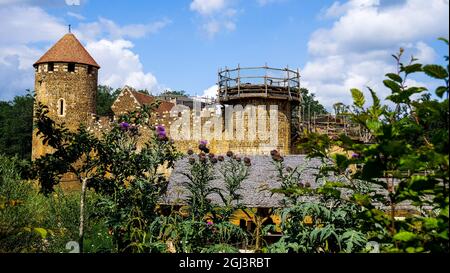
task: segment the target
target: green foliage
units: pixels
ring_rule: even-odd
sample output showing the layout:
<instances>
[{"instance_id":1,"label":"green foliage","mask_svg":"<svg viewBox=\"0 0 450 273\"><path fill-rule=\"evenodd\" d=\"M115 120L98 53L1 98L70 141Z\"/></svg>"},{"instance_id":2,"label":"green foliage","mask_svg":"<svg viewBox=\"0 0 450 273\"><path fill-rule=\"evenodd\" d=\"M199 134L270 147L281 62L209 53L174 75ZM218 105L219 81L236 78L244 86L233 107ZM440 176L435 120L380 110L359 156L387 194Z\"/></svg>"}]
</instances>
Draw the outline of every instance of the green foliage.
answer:
<instances>
[{"instance_id":1,"label":"green foliage","mask_svg":"<svg viewBox=\"0 0 450 273\"><path fill-rule=\"evenodd\" d=\"M306 120L310 118L309 115L314 113L319 114L326 114L327 112L324 106L315 98L315 94L309 92L309 90L305 88L301 88L300 90L302 95L302 101L300 105L305 112L304 113L305 116L303 118Z\"/></svg>"},{"instance_id":2,"label":"green foliage","mask_svg":"<svg viewBox=\"0 0 450 273\"><path fill-rule=\"evenodd\" d=\"M210 195L217 193L221 190L212 186L210 182L215 179L213 163L203 154L201 154L197 160L195 160L190 169L189 173L182 173L189 179L182 184L188 192L187 202L192 213L193 220L202 221L207 216L208 212L212 211L213 206L211 203Z\"/></svg>"},{"instance_id":3,"label":"green foliage","mask_svg":"<svg viewBox=\"0 0 450 273\"><path fill-rule=\"evenodd\" d=\"M96 103L96 114L100 116L112 116L113 114L111 107L114 102L120 93L121 89L117 89L115 90L109 86L99 85L97 90Z\"/></svg>"},{"instance_id":4,"label":"green foliage","mask_svg":"<svg viewBox=\"0 0 450 273\"><path fill-rule=\"evenodd\" d=\"M348 205L344 205L337 203L332 204L328 207L319 203L311 203L307 202L285 209L281 212L283 236L279 242L267 248L267 251L272 252L318 253L325 252L355 252L360 251L365 247L367 240L366 235L359 230L360 226L357 220L354 219L357 209Z\"/></svg>"},{"instance_id":5,"label":"green foliage","mask_svg":"<svg viewBox=\"0 0 450 273\"><path fill-rule=\"evenodd\" d=\"M120 117L111 130L98 137L91 134L82 126L75 132L68 131L63 125L56 124L47 115L48 111L45 106L37 105L36 116L38 133L55 151L36 160L33 165L32 173L34 177L39 178L42 192L48 195L59 182L62 175L68 172L74 173L80 181L87 181L87 186L101 195L98 204L98 214L106 219L106 224L113 235L116 251L127 251L129 245L140 239L133 235L137 230L146 230L149 225L156 215L156 204L160 197L165 192L168 183L166 177L161 171L161 167L172 167L178 155L171 141L154 131L153 127L149 123L153 105ZM150 135L149 139L142 148L138 150L137 141L142 132Z\"/></svg>"},{"instance_id":6,"label":"green foliage","mask_svg":"<svg viewBox=\"0 0 450 273\"><path fill-rule=\"evenodd\" d=\"M403 252L449 252L448 238L449 162L449 142L448 138L449 124L448 94L449 90L448 68L437 65L421 65L414 57L406 64L402 63L403 50L394 56L399 72L387 74L388 79L382 83L391 90L391 95L386 98L394 104L394 109L382 104L373 90L369 89L373 98L373 104L365 108L362 92L352 88L354 103L350 115L353 120L373 136L369 144L362 144L342 134L337 140L330 139L326 136L310 135L309 140L304 146L309 152L309 156L320 156L326 164L321 173L325 177L330 170L333 175L345 178L347 187L334 186L343 200L359 206L361 210L354 216L364 220L363 233L367 234L369 240L375 240L382 244L382 251ZM415 73L423 73L435 79L443 80L443 84L434 91L443 100L432 99L432 93L424 87L405 86L406 78ZM408 215L403 219L396 218L399 204L408 203L417 213ZM328 152L334 145L339 147L344 151L333 155ZM362 181L369 186L363 192L357 185Z\"/></svg>"},{"instance_id":7,"label":"green foliage","mask_svg":"<svg viewBox=\"0 0 450 273\"><path fill-rule=\"evenodd\" d=\"M33 97L32 92L28 90L28 94L21 96L17 96L10 102L0 101L0 154L3 154L12 157L16 155L21 159L27 160L31 160L31 153L32 133L33 127L32 123L33 117Z\"/></svg>"},{"instance_id":8,"label":"green foliage","mask_svg":"<svg viewBox=\"0 0 450 273\"><path fill-rule=\"evenodd\" d=\"M78 236L79 202L80 197L79 193L65 193L59 189L53 194L47 197L40 194L33 183L21 180L20 175L22 161L4 156L0 156L0 252L67 252L65 246L70 241L76 241ZM95 211L96 195L90 192L88 200L87 209L88 220L86 225L86 229L89 235L89 239L97 237L101 230L97 229L93 233L94 221L93 216ZM105 244L106 240L102 240L101 244ZM90 251L97 251L93 249Z\"/></svg>"},{"instance_id":9,"label":"green foliage","mask_svg":"<svg viewBox=\"0 0 450 273\"><path fill-rule=\"evenodd\" d=\"M186 91L182 90L166 90L159 95L161 96L167 96L184 97L188 97L188 95Z\"/></svg>"}]
</instances>

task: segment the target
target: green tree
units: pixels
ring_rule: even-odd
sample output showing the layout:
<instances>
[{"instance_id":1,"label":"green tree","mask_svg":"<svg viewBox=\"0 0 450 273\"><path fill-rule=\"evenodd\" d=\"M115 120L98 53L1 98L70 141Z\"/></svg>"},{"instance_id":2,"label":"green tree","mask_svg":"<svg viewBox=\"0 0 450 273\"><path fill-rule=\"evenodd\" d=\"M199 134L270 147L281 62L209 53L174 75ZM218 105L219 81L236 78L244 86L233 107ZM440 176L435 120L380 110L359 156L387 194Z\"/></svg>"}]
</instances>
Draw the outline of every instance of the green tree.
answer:
<instances>
[{"instance_id":1,"label":"green tree","mask_svg":"<svg viewBox=\"0 0 450 273\"><path fill-rule=\"evenodd\" d=\"M308 120L311 116L312 117L314 113L319 114L325 114L328 112L327 111L323 105L317 100L314 93L310 93L308 89L304 88L301 88L302 97L302 101L300 105L302 110L302 117L304 120Z\"/></svg>"},{"instance_id":2,"label":"green tree","mask_svg":"<svg viewBox=\"0 0 450 273\"><path fill-rule=\"evenodd\" d=\"M38 130L38 135L42 137L44 142L53 148L54 152L46 155L33 162L32 177L39 180L42 192L46 194L53 192L54 186L58 184L63 174L70 172L75 174L81 184L79 245L82 252L84 237L85 191L90 187L102 196L98 206L99 213L105 217L107 225L112 233L117 251L143 251L138 247L142 238L135 235L146 229L156 215L156 203L167 188L167 178L161 171L162 167L171 168L178 155L172 143L168 139L163 128L158 127L156 131L149 123L152 111L156 105L145 106L141 109L119 117L117 122L110 131L104 133L101 137L97 137L88 132L85 127L81 127L75 132L68 131L62 124L57 124L48 117L48 109L39 103L36 109L36 122ZM139 150L137 143L138 139L145 131L150 132L148 140Z\"/></svg>"},{"instance_id":3,"label":"green tree","mask_svg":"<svg viewBox=\"0 0 450 273\"><path fill-rule=\"evenodd\" d=\"M0 153L9 156L17 156L22 159L31 160L31 150L33 123L33 94L29 89L27 94L22 96L17 96L10 102L0 102Z\"/></svg>"},{"instance_id":4,"label":"green tree","mask_svg":"<svg viewBox=\"0 0 450 273\"><path fill-rule=\"evenodd\" d=\"M344 200L360 206L362 210L358 217L365 220L365 231L371 240L379 241L384 251L399 252L449 252L449 133L449 68L434 64L428 65L417 63L417 59L412 57L408 63L403 63L403 49L394 56L397 66L397 72L388 73L383 83L392 93L386 98L394 105L393 109L387 105L383 105L375 91L369 88L373 103L366 107L366 98L360 90L352 89L353 104L349 113L353 121L367 130L372 136L371 143L363 144L343 135L334 141L325 135L311 135L309 142L304 145L310 156L320 156L325 164L321 169L324 178L330 172L341 178L347 183L326 183L321 188L324 193L334 192ZM443 83L434 90L436 97L432 98L433 92L424 87L407 86L406 81L412 74L423 73ZM409 214L403 219L397 218L400 204L407 204L415 210L415 214ZM370 192L362 192L357 187L359 180L369 184ZM339 146L344 152L331 154L328 152L332 146Z\"/></svg>"},{"instance_id":5,"label":"green tree","mask_svg":"<svg viewBox=\"0 0 450 273\"><path fill-rule=\"evenodd\" d=\"M102 116L112 116L113 114L111 107L114 102L119 94L120 94L120 89L118 89L114 90L114 89L108 86L103 85L99 85L97 90L96 103L96 109L97 115Z\"/></svg>"},{"instance_id":6,"label":"green tree","mask_svg":"<svg viewBox=\"0 0 450 273\"><path fill-rule=\"evenodd\" d=\"M164 96L173 96L186 97L188 96L186 92L187 91L181 90L178 91L174 90L166 90L159 95Z\"/></svg>"}]
</instances>

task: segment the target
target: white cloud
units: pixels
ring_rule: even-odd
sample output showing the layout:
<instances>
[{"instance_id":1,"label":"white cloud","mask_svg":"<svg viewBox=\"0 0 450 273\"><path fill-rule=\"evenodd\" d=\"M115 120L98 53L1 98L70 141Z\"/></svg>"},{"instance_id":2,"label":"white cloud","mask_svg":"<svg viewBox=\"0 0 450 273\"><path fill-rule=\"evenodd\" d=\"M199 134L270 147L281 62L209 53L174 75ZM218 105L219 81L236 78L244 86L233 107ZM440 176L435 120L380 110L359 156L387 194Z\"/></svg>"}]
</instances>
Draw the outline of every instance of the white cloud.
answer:
<instances>
[{"instance_id":1,"label":"white cloud","mask_svg":"<svg viewBox=\"0 0 450 273\"><path fill-rule=\"evenodd\" d=\"M147 89L150 91L158 91L158 83L155 77L150 73L145 73L141 62L138 55L131 51L134 45L129 41L125 40L117 40L111 41L104 39L94 42L89 42L86 47L93 57L102 67L99 74L99 83L107 85L116 88L123 87L124 85L128 85L138 89Z\"/></svg>"},{"instance_id":2,"label":"white cloud","mask_svg":"<svg viewBox=\"0 0 450 273\"><path fill-rule=\"evenodd\" d=\"M72 12L67 12L67 15L71 17L75 18L79 20L85 20L86 18L82 15L78 13Z\"/></svg>"},{"instance_id":3,"label":"white cloud","mask_svg":"<svg viewBox=\"0 0 450 273\"><path fill-rule=\"evenodd\" d=\"M3 5L23 5L23 4L36 6L43 7L54 7L73 6L77 6L82 5L89 0L0 0L0 6Z\"/></svg>"},{"instance_id":4,"label":"white cloud","mask_svg":"<svg viewBox=\"0 0 450 273\"><path fill-rule=\"evenodd\" d=\"M215 98L217 97L218 87L218 85L214 85L208 88L203 91L202 97Z\"/></svg>"},{"instance_id":5,"label":"white cloud","mask_svg":"<svg viewBox=\"0 0 450 273\"><path fill-rule=\"evenodd\" d=\"M63 19L50 15L43 8L29 5L37 1L0 0L0 16L1 20L0 29L0 100L10 100L16 95L23 94L26 89L34 89L34 71L32 64L44 54L46 50L67 32L67 27ZM98 21L86 24L82 24L74 32L81 41L87 45L87 49L96 60L102 68L99 73L99 83L119 87L127 85L156 92L161 88L154 75L145 70L139 57L133 50L133 43L125 38L140 38L157 32L168 24L170 20L166 19L147 24L138 24L121 26L110 20L101 17ZM40 3L49 5L54 2L48 0ZM13 5L19 3L23 5Z\"/></svg>"},{"instance_id":6,"label":"white cloud","mask_svg":"<svg viewBox=\"0 0 450 273\"><path fill-rule=\"evenodd\" d=\"M206 33L209 38L213 38L216 34L223 30L229 31L230 32L236 30L236 24L237 10L232 7L235 1L226 0L193 0L190 5L191 11L198 13L203 21L201 25L202 30Z\"/></svg>"},{"instance_id":7,"label":"white cloud","mask_svg":"<svg viewBox=\"0 0 450 273\"><path fill-rule=\"evenodd\" d=\"M55 40L62 36L67 30L67 29L62 20L46 13L42 8L27 6L9 6L1 7L0 5L0 16L1 20L0 29L0 46L39 42L53 40ZM26 20L24 20L24 16L26 16Z\"/></svg>"},{"instance_id":8,"label":"white cloud","mask_svg":"<svg viewBox=\"0 0 450 273\"><path fill-rule=\"evenodd\" d=\"M264 6L275 3L287 1L285 0L257 0L257 2L260 6Z\"/></svg>"},{"instance_id":9,"label":"white cloud","mask_svg":"<svg viewBox=\"0 0 450 273\"><path fill-rule=\"evenodd\" d=\"M97 20L99 21L88 23L81 23L75 32L81 39L88 40L95 40L101 37L108 37L109 39L136 38L141 38L146 36L152 34L156 33L171 23L171 20L165 18L161 20L147 24L133 24L122 26L117 25L114 21L101 17Z\"/></svg>"},{"instance_id":10,"label":"white cloud","mask_svg":"<svg viewBox=\"0 0 450 273\"><path fill-rule=\"evenodd\" d=\"M348 51L364 51L370 49L374 49L396 45L403 42L408 42L427 37L438 37L444 35L448 35L448 24L449 19L448 6L448 1L444 0L432 0L428 1L418 0L408 0L402 5L396 5L389 8L380 9L379 1L365 0L355 0L348 2L344 15L343 15L336 20L330 29L321 29L315 32L308 44L308 48L310 52L316 55L322 55L339 54Z\"/></svg>"},{"instance_id":11,"label":"white cloud","mask_svg":"<svg viewBox=\"0 0 450 273\"><path fill-rule=\"evenodd\" d=\"M428 1L414 0L408 0L388 6L382 6L378 0L352 0L344 3L336 2L323 12L323 18L335 18L331 28L324 28L316 30L312 35L308 44L308 50L310 57L302 72L303 86L308 88L328 107L338 101L346 103L351 103L350 88L358 88L364 91L368 85L380 93L383 98L389 91L383 86L382 81L386 73L395 72L395 63L390 54L397 52L400 47L404 47L406 59L412 54L424 63L430 63L436 60L436 51L424 42L425 39L434 39L440 36L448 36L448 22L449 18L448 1L444 0L432 0Z\"/></svg>"},{"instance_id":12,"label":"white cloud","mask_svg":"<svg viewBox=\"0 0 450 273\"><path fill-rule=\"evenodd\" d=\"M199 13L203 15L210 15L225 8L227 0L193 0L190 5L190 9Z\"/></svg>"}]
</instances>

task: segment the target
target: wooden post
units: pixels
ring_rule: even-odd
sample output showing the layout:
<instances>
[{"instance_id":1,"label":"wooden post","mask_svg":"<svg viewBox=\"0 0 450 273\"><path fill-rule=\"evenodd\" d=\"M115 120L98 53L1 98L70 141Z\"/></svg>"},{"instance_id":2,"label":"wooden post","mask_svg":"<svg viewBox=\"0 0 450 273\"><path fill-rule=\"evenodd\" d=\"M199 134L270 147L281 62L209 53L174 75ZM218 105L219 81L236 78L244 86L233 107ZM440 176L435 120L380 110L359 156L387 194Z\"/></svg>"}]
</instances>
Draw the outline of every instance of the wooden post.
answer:
<instances>
[{"instance_id":1,"label":"wooden post","mask_svg":"<svg viewBox=\"0 0 450 273\"><path fill-rule=\"evenodd\" d=\"M229 74L228 69L229 68L225 67L226 76L225 83L225 96L227 99L228 95L228 72Z\"/></svg>"},{"instance_id":2,"label":"wooden post","mask_svg":"<svg viewBox=\"0 0 450 273\"><path fill-rule=\"evenodd\" d=\"M303 102L303 96L302 98L300 87L301 89L300 82L300 72L298 67L297 70L297 83L298 93L300 101L301 102Z\"/></svg>"},{"instance_id":3,"label":"wooden post","mask_svg":"<svg viewBox=\"0 0 450 273\"><path fill-rule=\"evenodd\" d=\"M311 120L310 102L308 105L308 117L309 131L309 132L313 131L311 129L311 124L312 118Z\"/></svg>"},{"instance_id":4,"label":"wooden post","mask_svg":"<svg viewBox=\"0 0 450 273\"><path fill-rule=\"evenodd\" d=\"M80 200L80 214L79 233L79 242L78 240L79 245L79 249L80 253L83 253L84 235L84 224L85 216L85 204L86 188L88 179L87 178L83 178L82 180L82 184Z\"/></svg>"},{"instance_id":5,"label":"wooden post","mask_svg":"<svg viewBox=\"0 0 450 273\"><path fill-rule=\"evenodd\" d=\"M221 70L222 69L218 68L218 81L217 83L219 92L218 96L219 94L219 98L223 95L221 93L222 89L221 76Z\"/></svg>"},{"instance_id":6,"label":"wooden post","mask_svg":"<svg viewBox=\"0 0 450 273\"><path fill-rule=\"evenodd\" d=\"M238 64L238 69L237 67L238 74L237 79L238 91L238 95L240 98L240 64Z\"/></svg>"},{"instance_id":7,"label":"wooden post","mask_svg":"<svg viewBox=\"0 0 450 273\"><path fill-rule=\"evenodd\" d=\"M292 100L292 98L290 90L290 74L289 67L287 64L286 68L287 72L287 78L288 88L289 100Z\"/></svg>"},{"instance_id":8,"label":"wooden post","mask_svg":"<svg viewBox=\"0 0 450 273\"><path fill-rule=\"evenodd\" d=\"M266 97L268 97L268 93L267 78L267 62L265 65L265 74L264 79L265 89L265 93Z\"/></svg>"}]
</instances>

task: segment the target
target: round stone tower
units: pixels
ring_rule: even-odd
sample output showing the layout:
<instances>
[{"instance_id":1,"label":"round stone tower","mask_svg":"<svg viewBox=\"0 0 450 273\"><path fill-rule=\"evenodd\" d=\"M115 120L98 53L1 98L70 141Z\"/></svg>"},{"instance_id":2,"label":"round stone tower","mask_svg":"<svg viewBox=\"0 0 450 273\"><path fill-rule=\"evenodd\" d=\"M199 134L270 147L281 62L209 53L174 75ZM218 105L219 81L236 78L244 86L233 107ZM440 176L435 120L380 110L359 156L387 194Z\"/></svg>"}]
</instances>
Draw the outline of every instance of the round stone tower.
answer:
<instances>
[{"instance_id":1,"label":"round stone tower","mask_svg":"<svg viewBox=\"0 0 450 273\"><path fill-rule=\"evenodd\" d=\"M230 142L229 148L233 151L249 154L268 154L271 149L276 149L283 154L290 154L293 149L292 145L293 125L298 117L294 117L294 113L298 112L298 108L302 99L300 91L300 76L299 71L290 70L289 68L272 68L267 66L259 67L249 67L243 68L238 66L236 69L224 69L219 71L219 88L218 99L220 103L234 107L239 105L245 108L249 105L256 107L258 112L262 106L268 114L266 120L266 126L270 127L270 119L273 112L269 110L274 107L277 109L276 118L277 142L266 145L261 141L252 141L247 143L244 141ZM259 126L261 120L249 120L248 117L244 117L245 131L248 131L250 126Z\"/></svg>"},{"instance_id":2,"label":"round stone tower","mask_svg":"<svg viewBox=\"0 0 450 273\"><path fill-rule=\"evenodd\" d=\"M98 79L98 70L100 67L79 41L71 32L65 35L52 47L33 65L35 69L35 86L36 100L47 106L49 111L49 116L58 123L64 123L69 130L76 130L82 124L88 125L92 118L92 114L96 114L96 98ZM40 137L36 137L36 132L33 133L32 154L32 160L37 159L51 150L43 144Z\"/></svg>"}]
</instances>

